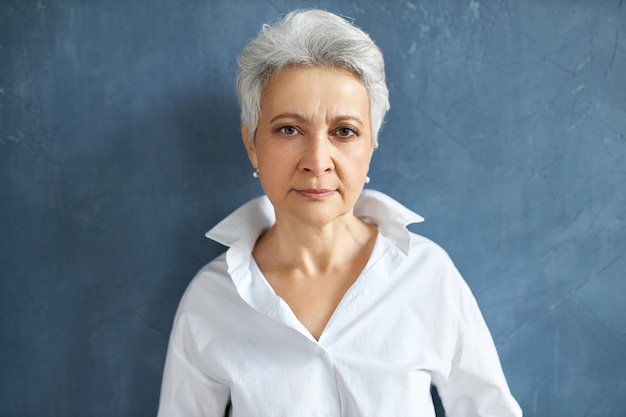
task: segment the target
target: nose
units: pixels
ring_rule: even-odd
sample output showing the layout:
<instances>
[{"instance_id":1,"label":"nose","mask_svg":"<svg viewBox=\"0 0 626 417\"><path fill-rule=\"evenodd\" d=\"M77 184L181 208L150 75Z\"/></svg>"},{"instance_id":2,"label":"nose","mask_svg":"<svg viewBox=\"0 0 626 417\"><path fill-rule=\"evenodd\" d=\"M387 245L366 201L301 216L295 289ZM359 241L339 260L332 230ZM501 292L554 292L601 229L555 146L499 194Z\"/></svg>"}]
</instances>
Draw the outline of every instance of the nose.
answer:
<instances>
[{"instance_id":1,"label":"nose","mask_svg":"<svg viewBox=\"0 0 626 417\"><path fill-rule=\"evenodd\" d=\"M304 171L317 176L321 175L325 173L329 173L334 170L333 151L334 147L324 131L318 133L307 136L306 145L303 150L303 154L300 163L300 168Z\"/></svg>"}]
</instances>

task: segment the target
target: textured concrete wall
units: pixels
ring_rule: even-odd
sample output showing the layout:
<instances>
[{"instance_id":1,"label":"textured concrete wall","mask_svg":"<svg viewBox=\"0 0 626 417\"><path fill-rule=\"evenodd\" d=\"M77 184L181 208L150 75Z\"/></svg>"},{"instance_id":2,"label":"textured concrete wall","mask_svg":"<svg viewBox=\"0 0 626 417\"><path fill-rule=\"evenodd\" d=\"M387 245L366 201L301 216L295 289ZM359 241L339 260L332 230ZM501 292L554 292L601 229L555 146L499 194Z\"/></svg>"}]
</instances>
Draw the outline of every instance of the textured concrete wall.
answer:
<instances>
[{"instance_id":1,"label":"textured concrete wall","mask_svg":"<svg viewBox=\"0 0 626 417\"><path fill-rule=\"evenodd\" d=\"M235 57L261 24L290 9L316 5L351 17L374 38L385 53L392 106L373 159L370 186L388 193L425 217L427 222L411 228L439 242L448 250L475 293L494 336L512 390L528 416L625 416L626 408L626 10L621 1L557 0L332 1L308 2L286 1L62 0L0 1L0 416L145 416L155 414L168 334L179 297L196 270L224 249L203 238L203 233L239 204L261 193L239 140L238 111L234 96Z\"/></svg>"}]
</instances>

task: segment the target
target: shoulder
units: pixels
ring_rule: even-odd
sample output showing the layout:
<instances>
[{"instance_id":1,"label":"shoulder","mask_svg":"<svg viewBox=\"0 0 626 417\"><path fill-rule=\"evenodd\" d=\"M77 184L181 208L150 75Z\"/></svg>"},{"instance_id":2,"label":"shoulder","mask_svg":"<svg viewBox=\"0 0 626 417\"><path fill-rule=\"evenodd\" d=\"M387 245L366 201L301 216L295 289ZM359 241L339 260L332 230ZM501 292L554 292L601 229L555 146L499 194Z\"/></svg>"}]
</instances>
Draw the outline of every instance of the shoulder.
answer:
<instances>
[{"instance_id":1,"label":"shoulder","mask_svg":"<svg viewBox=\"0 0 626 417\"><path fill-rule=\"evenodd\" d=\"M410 262L415 262L424 263L431 267L435 267L445 269L454 269L456 272L456 268L452 260L446 250L437 243L426 237L413 232L408 232L410 237L410 243L409 250L407 254L407 260Z\"/></svg>"},{"instance_id":2,"label":"shoulder","mask_svg":"<svg viewBox=\"0 0 626 417\"><path fill-rule=\"evenodd\" d=\"M200 269L189 283L179 303L177 316L210 316L224 310L227 306L229 301L235 300L237 294L236 289L229 275L225 252L220 255L205 265Z\"/></svg>"},{"instance_id":3,"label":"shoulder","mask_svg":"<svg viewBox=\"0 0 626 417\"><path fill-rule=\"evenodd\" d=\"M410 231L410 247L401 269L404 279L409 279L415 281L423 291L427 292L431 298L438 299L444 305L460 307L468 303L472 304L475 300L472 292L447 251L437 243L428 238Z\"/></svg>"},{"instance_id":4,"label":"shoulder","mask_svg":"<svg viewBox=\"0 0 626 417\"><path fill-rule=\"evenodd\" d=\"M219 340L223 342L234 335L232 329L238 327L238 321L247 322L247 316L249 310L241 298L229 274L226 258L226 252L202 267L189 283L179 302L172 327L171 342L183 351L190 349L195 352L202 352Z\"/></svg>"}]
</instances>

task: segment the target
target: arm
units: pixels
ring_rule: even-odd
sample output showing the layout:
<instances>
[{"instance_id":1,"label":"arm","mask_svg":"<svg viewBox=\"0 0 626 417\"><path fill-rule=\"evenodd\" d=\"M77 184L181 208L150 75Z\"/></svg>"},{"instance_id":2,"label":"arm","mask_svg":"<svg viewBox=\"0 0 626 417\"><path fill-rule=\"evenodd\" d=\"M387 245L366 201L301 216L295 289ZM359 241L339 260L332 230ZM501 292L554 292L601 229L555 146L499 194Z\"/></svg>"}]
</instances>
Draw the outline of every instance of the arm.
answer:
<instances>
[{"instance_id":1,"label":"arm","mask_svg":"<svg viewBox=\"0 0 626 417\"><path fill-rule=\"evenodd\" d=\"M433 381L437 388L447 415L451 417L522 417L522 411L510 391L504 375L494 342L474 297L460 275L455 270L458 291L453 300L456 304L458 314L454 346L452 350L450 372L446 375L434 375Z\"/></svg>"},{"instance_id":2,"label":"arm","mask_svg":"<svg viewBox=\"0 0 626 417\"><path fill-rule=\"evenodd\" d=\"M162 383L158 417L192 417L196 416L221 417L225 415L229 401L229 390L227 386L210 377L203 370L203 361L195 343L187 321L182 317L176 318L170 339L164 370Z\"/></svg>"}]
</instances>

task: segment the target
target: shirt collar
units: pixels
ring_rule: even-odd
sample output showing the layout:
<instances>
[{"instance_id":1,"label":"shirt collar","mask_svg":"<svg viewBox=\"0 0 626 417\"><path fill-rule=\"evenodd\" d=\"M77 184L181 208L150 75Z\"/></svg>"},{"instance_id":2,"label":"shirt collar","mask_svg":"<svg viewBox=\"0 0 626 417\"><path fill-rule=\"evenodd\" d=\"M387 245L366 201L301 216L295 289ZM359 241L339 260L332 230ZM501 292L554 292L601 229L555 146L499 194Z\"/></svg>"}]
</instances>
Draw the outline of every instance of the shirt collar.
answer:
<instances>
[{"instance_id":1,"label":"shirt collar","mask_svg":"<svg viewBox=\"0 0 626 417\"><path fill-rule=\"evenodd\" d=\"M410 234L406 228L409 224L422 222L424 219L395 200L381 192L373 190L364 190L354 206L354 214L366 222L377 225L380 233L392 241L407 255L410 243ZM252 249L258 237L264 230L272 226L275 221L274 209L266 195L254 199L240 207L205 234L207 237L230 248L239 242Z\"/></svg>"}]
</instances>

